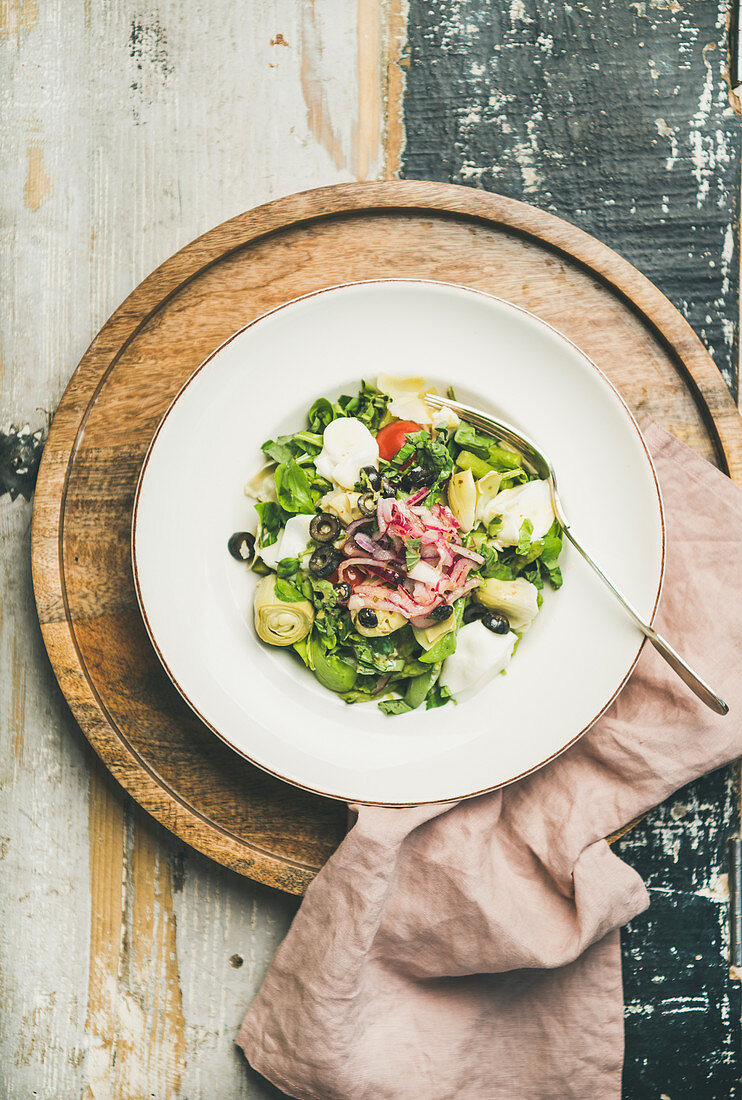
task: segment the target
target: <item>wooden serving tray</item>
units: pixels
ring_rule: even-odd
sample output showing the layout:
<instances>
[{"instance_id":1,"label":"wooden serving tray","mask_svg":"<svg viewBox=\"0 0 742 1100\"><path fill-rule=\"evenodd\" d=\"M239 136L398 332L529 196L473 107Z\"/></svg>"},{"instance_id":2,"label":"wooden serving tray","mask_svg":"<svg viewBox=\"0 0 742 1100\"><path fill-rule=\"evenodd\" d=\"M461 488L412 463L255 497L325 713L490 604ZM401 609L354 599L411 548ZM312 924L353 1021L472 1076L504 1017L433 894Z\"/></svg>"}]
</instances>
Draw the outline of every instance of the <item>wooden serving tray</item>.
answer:
<instances>
[{"instance_id":1,"label":"wooden serving tray","mask_svg":"<svg viewBox=\"0 0 742 1100\"><path fill-rule=\"evenodd\" d=\"M560 219L500 196L458 186L397 182L342 185L291 196L234 218L185 247L136 288L98 334L71 379L55 417L43 455L36 492L32 544L34 584L43 635L57 678L85 735L111 772L136 801L175 834L228 868L287 891L301 894L345 833L346 807L283 784L245 762L200 724L173 687L154 654L142 624L132 582L129 536L133 499L142 460L164 411L191 372L228 336L259 315L295 297L328 285L371 278L414 277L449 281L489 291L528 308L570 337L606 372L636 413L647 412L737 480L742 480L742 422L720 374L687 323L654 286L607 247ZM410 373L424 372L426 363L408 362Z\"/></svg>"}]
</instances>

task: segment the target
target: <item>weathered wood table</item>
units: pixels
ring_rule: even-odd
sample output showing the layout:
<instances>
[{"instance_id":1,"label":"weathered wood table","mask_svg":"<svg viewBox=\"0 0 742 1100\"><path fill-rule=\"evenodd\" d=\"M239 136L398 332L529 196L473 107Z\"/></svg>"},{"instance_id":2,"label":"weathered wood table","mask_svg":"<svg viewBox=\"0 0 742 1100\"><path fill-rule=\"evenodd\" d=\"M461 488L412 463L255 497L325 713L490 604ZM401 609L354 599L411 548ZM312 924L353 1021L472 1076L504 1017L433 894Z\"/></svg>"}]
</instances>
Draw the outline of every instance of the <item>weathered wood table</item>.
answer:
<instances>
[{"instance_id":1,"label":"weathered wood table","mask_svg":"<svg viewBox=\"0 0 742 1100\"><path fill-rule=\"evenodd\" d=\"M0 395L0 1060L0 1098L264 1098L278 1094L250 1072L232 1042L239 1020L299 902L231 874L174 840L121 793L83 741L51 674L37 627L30 584L29 531L35 470L49 418L87 343L118 303L150 270L193 237L229 216L281 194L337 181L397 177L466 183L524 199L567 218L612 245L655 281L690 320L737 394L740 128L725 84L727 15L724 0L585 3L389 0L257 1L247 7L211 0L195 5L11 0L0 5L0 49L7 78L0 127L4 157ZM736 778L731 770L706 778L660 807L626 837L621 850L648 882L653 904L624 934L627 1037L626 1100L695 1095L720 1099L740 1095L740 986L728 979L723 841L736 826Z\"/></svg>"}]
</instances>

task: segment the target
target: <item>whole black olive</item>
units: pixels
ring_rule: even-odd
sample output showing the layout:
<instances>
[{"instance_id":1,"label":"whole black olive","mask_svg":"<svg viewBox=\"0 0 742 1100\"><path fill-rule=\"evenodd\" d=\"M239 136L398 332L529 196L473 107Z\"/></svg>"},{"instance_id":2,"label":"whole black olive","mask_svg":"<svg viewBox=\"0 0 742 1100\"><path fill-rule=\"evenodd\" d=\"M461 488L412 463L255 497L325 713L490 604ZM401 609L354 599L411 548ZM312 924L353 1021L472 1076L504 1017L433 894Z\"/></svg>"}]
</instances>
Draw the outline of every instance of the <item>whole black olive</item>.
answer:
<instances>
[{"instance_id":1,"label":"whole black olive","mask_svg":"<svg viewBox=\"0 0 742 1100\"><path fill-rule=\"evenodd\" d=\"M331 575L338 567L341 561L341 556L335 548L328 544L324 544L314 551L309 560L308 567L310 572L315 576L321 579L325 579Z\"/></svg>"},{"instance_id":2,"label":"whole black olive","mask_svg":"<svg viewBox=\"0 0 742 1100\"><path fill-rule=\"evenodd\" d=\"M371 608L363 607L358 611L357 621L363 628L372 629L378 625L378 616Z\"/></svg>"},{"instance_id":3,"label":"whole black olive","mask_svg":"<svg viewBox=\"0 0 742 1100\"><path fill-rule=\"evenodd\" d=\"M475 602L470 602L465 608L463 615L463 622L466 624L480 619L486 614L486 610L482 605Z\"/></svg>"},{"instance_id":4,"label":"whole black olive","mask_svg":"<svg viewBox=\"0 0 742 1100\"><path fill-rule=\"evenodd\" d=\"M487 629L496 634L507 634L510 629L510 623L506 616L496 613L487 611L481 618L482 623Z\"/></svg>"},{"instance_id":5,"label":"whole black olive","mask_svg":"<svg viewBox=\"0 0 742 1100\"><path fill-rule=\"evenodd\" d=\"M334 589L338 602L345 605L349 599L352 592L351 586L346 582L339 582Z\"/></svg>"},{"instance_id":6,"label":"whole black olive","mask_svg":"<svg viewBox=\"0 0 742 1100\"><path fill-rule=\"evenodd\" d=\"M396 490L393 485L389 482L387 478L383 477L381 479L381 495L386 498L396 497Z\"/></svg>"},{"instance_id":7,"label":"whole black olive","mask_svg":"<svg viewBox=\"0 0 742 1100\"><path fill-rule=\"evenodd\" d=\"M417 489L430 484L431 478L431 473L426 467L419 465L415 465L408 469L404 475L404 482L406 487L412 489Z\"/></svg>"},{"instance_id":8,"label":"whole black olive","mask_svg":"<svg viewBox=\"0 0 742 1100\"><path fill-rule=\"evenodd\" d=\"M364 517L371 517L376 515L377 507L377 501L374 493L369 492L361 495L357 503L358 508Z\"/></svg>"},{"instance_id":9,"label":"whole black olive","mask_svg":"<svg viewBox=\"0 0 742 1100\"><path fill-rule=\"evenodd\" d=\"M445 621L450 617L453 612L452 606L447 604L441 604L433 609L430 613L431 618L439 622Z\"/></svg>"},{"instance_id":10,"label":"whole black olive","mask_svg":"<svg viewBox=\"0 0 742 1100\"><path fill-rule=\"evenodd\" d=\"M249 532L243 531L234 533L228 540L228 552L237 560L243 562L250 562L254 556L255 546L255 536Z\"/></svg>"},{"instance_id":11,"label":"whole black olive","mask_svg":"<svg viewBox=\"0 0 742 1100\"><path fill-rule=\"evenodd\" d=\"M341 528L340 519L336 516L327 512L321 512L313 517L309 528L310 536L315 542L323 544L333 542L339 535Z\"/></svg>"},{"instance_id":12,"label":"whole black olive","mask_svg":"<svg viewBox=\"0 0 742 1100\"><path fill-rule=\"evenodd\" d=\"M365 475L365 479L372 491L378 491L381 484L381 478L377 469L373 466L364 466L360 471L362 475Z\"/></svg>"}]
</instances>

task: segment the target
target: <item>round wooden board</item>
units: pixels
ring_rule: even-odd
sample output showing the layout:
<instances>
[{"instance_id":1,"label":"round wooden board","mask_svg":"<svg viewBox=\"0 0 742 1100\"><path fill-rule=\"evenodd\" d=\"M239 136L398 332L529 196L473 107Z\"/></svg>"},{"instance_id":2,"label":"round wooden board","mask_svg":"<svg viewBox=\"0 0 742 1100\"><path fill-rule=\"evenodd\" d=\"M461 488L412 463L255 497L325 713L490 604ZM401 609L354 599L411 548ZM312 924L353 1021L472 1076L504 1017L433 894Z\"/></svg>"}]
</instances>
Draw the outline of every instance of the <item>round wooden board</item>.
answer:
<instances>
[{"instance_id":1,"label":"round wooden board","mask_svg":"<svg viewBox=\"0 0 742 1100\"><path fill-rule=\"evenodd\" d=\"M136 801L176 835L220 863L264 883L301 894L345 833L346 807L287 786L244 762L201 725L169 682L150 645L141 620L132 583L130 552L131 509L141 463L162 415L188 376L226 337L268 309L320 287L368 278L415 277L449 281L489 291L532 310L574 340L611 378L636 413L648 413L736 479L742 481L742 422L720 374L688 324L652 284L604 245L556 217L500 196L458 186L396 182L342 185L291 196L232 219L185 247L135 289L98 334L70 381L49 433L36 488L32 540L34 583L42 631L57 678L84 733L111 772ZM425 363L409 362L403 368L424 373Z\"/></svg>"}]
</instances>

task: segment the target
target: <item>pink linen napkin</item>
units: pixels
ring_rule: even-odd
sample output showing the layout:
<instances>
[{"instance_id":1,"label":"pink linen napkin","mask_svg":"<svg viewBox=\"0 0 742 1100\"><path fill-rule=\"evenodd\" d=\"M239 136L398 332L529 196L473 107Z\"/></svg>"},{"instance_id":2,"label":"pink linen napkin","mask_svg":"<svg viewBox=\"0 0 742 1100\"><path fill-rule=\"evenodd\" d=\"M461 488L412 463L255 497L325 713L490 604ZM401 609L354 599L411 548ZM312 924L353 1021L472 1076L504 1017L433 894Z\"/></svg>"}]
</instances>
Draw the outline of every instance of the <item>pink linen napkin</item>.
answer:
<instances>
[{"instance_id":1,"label":"pink linen napkin","mask_svg":"<svg viewBox=\"0 0 742 1100\"><path fill-rule=\"evenodd\" d=\"M663 491L668 529L667 572L657 625L730 704L730 716L719 718L697 701L648 644L630 681L608 712L584 738L545 768L500 791L456 804L399 809L360 807L356 824L312 885L244 1021L237 1040L253 1067L292 1097L315 1100L611 1100L620 1097L623 1054L623 999L618 928L649 905L640 876L614 854L604 839L696 777L742 755L742 678L736 672L742 640L742 491L653 422L644 427Z\"/></svg>"}]
</instances>

